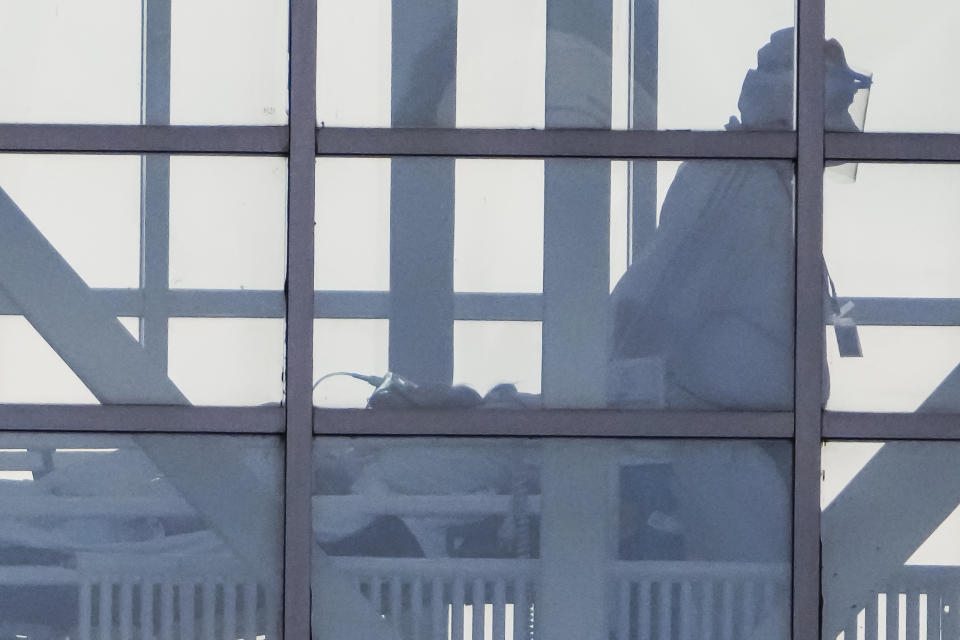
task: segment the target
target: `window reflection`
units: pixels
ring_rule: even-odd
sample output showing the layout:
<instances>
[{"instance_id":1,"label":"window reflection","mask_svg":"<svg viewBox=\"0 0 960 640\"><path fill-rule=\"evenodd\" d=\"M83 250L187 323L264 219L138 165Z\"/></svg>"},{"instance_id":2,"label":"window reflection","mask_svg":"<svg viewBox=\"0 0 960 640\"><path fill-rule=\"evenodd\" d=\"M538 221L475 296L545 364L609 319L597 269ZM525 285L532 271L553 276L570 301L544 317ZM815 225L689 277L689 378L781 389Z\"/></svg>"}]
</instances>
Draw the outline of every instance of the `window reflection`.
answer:
<instances>
[{"instance_id":1,"label":"window reflection","mask_svg":"<svg viewBox=\"0 0 960 640\"><path fill-rule=\"evenodd\" d=\"M44 640L166 637L189 638L279 638L282 461L278 442L262 438L193 436L6 436L2 439L0 463L0 637L39 638Z\"/></svg>"},{"instance_id":2,"label":"window reflection","mask_svg":"<svg viewBox=\"0 0 960 640\"><path fill-rule=\"evenodd\" d=\"M953 637L960 617L960 604L956 589L960 560L956 543L960 520L960 480L957 442L894 441L890 442L829 442L824 446L822 491L833 499L824 503L821 521L823 548L823 616L822 637L826 640L879 637L912 639Z\"/></svg>"},{"instance_id":3,"label":"window reflection","mask_svg":"<svg viewBox=\"0 0 960 640\"><path fill-rule=\"evenodd\" d=\"M256 405L280 401L282 388L285 160L281 159L198 156L0 154L0 402L38 402Z\"/></svg>"},{"instance_id":4,"label":"window reflection","mask_svg":"<svg viewBox=\"0 0 960 640\"><path fill-rule=\"evenodd\" d=\"M556 637L562 629L573 637L620 638L687 638L693 633L723 637L789 637L790 451L787 445L682 441L597 443L585 441L336 439L322 438L315 445L314 532L314 638L483 638Z\"/></svg>"},{"instance_id":5,"label":"window reflection","mask_svg":"<svg viewBox=\"0 0 960 640\"><path fill-rule=\"evenodd\" d=\"M340 193L377 192L379 213L356 220L339 214L337 228L327 222L342 209L318 210L318 220L326 222L326 271L318 308L340 317L316 324L318 351L315 399L326 406L506 408L536 407L709 408L789 409L793 391L793 165L785 161L691 161L680 164L644 161L393 158L381 173L335 169L318 181L343 176ZM374 264L383 269L389 291L345 291L355 279L353 264L362 275ZM342 339L374 321L383 321L376 338L347 344ZM321 174L335 164L349 167L367 160L338 159L317 164ZM372 386L336 377L337 372L357 373ZM479 215L496 203L505 203L493 215ZM389 242L371 243L368 238L389 235ZM347 205L346 196L329 201Z\"/></svg>"}]
</instances>

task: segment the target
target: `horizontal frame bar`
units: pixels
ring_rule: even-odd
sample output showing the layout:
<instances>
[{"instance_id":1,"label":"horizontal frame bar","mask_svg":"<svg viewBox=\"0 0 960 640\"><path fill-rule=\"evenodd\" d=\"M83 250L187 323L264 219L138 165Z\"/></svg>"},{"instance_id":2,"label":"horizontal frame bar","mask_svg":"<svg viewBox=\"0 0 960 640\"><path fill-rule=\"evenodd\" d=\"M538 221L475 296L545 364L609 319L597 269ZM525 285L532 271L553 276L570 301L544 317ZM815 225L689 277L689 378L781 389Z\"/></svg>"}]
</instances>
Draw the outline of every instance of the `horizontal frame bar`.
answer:
<instances>
[{"instance_id":1,"label":"horizontal frame bar","mask_svg":"<svg viewBox=\"0 0 960 640\"><path fill-rule=\"evenodd\" d=\"M797 141L795 132L742 132L569 130L565 129L535 130L354 128L324 128L317 129L317 154L324 156L427 156L544 158L553 157L604 158L646 158L669 159L700 158L790 159L796 158Z\"/></svg>"},{"instance_id":2,"label":"horizontal frame bar","mask_svg":"<svg viewBox=\"0 0 960 640\"><path fill-rule=\"evenodd\" d=\"M795 132L755 131L662 131L427 129L341 128L325 127L317 130L317 144L320 155L349 156L361 155L384 156L427 155L470 157L507 157L696 158L795 159L797 146ZM286 126L28 124L0 124L0 152L134 153L288 154L290 137ZM824 133L826 160L926 162L960 162L960 134L944 133Z\"/></svg>"},{"instance_id":3,"label":"horizontal frame bar","mask_svg":"<svg viewBox=\"0 0 960 640\"><path fill-rule=\"evenodd\" d=\"M826 411L823 415L823 439L882 440L895 440L899 439L914 440L960 440L960 414L934 413L882 413L836 412Z\"/></svg>"},{"instance_id":4,"label":"horizontal frame bar","mask_svg":"<svg viewBox=\"0 0 960 640\"><path fill-rule=\"evenodd\" d=\"M199 153L222 154L287 154L289 149L289 132L287 126L165 126L143 125L92 125L0 124L0 152L75 152L98 153Z\"/></svg>"},{"instance_id":5,"label":"horizontal frame bar","mask_svg":"<svg viewBox=\"0 0 960 640\"><path fill-rule=\"evenodd\" d=\"M314 408L314 435L375 436L454 436L657 437L708 438L789 438L793 437L794 421L793 412L748 412L624 411L601 409L568 409L514 410L500 409L446 410L336 409Z\"/></svg>"},{"instance_id":6,"label":"horizontal frame bar","mask_svg":"<svg viewBox=\"0 0 960 640\"><path fill-rule=\"evenodd\" d=\"M283 318L285 314L285 299L282 291L258 290L191 290L170 290L158 305L169 317L196 318ZM852 316L860 326L960 326L960 299L914 298L875 298L840 298L839 303L854 302ZM456 320L479 321L525 321L536 322L542 320L542 295L535 293L455 293L454 316ZM384 319L389 317L390 293L385 291L328 291L315 291L314 317L318 319ZM99 288L90 292L105 307L118 316L138 317L144 314L142 292L137 289ZM0 293L0 315L22 315L18 306ZM825 325L830 323L829 311L825 309Z\"/></svg>"},{"instance_id":7,"label":"horizontal frame bar","mask_svg":"<svg viewBox=\"0 0 960 640\"><path fill-rule=\"evenodd\" d=\"M912 133L834 133L826 132L824 138L826 160L923 162L944 161L960 162L960 134Z\"/></svg>"},{"instance_id":8,"label":"horizontal frame bar","mask_svg":"<svg viewBox=\"0 0 960 640\"><path fill-rule=\"evenodd\" d=\"M0 430L23 431L116 432L143 433L213 433L236 434L279 434L284 432L284 411L281 406L231 407L166 406L144 405L51 405L29 404L0 404Z\"/></svg>"}]
</instances>

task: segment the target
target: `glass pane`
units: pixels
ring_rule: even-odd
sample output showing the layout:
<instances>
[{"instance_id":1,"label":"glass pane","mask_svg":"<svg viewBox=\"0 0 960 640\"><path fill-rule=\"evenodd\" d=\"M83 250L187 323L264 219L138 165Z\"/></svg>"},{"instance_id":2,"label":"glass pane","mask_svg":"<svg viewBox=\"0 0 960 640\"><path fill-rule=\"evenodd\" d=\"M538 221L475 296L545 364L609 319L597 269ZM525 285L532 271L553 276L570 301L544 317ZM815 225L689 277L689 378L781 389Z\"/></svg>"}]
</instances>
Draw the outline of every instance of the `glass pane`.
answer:
<instances>
[{"instance_id":1,"label":"glass pane","mask_svg":"<svg viewBox=\"0 0 960 640\"><path fill-rule=\"evenodd\" d=\"M827 0L826 5L826 33L828 38L836 38L846 51L848 64L856 71L875 78L876 84L870 91L865 131L939 132L960 132L960 114L956 108L958 97L950 82L943 81L952 72L952 62L960 57L960 47L953 28L960 19L960 6L935 0L919 0L909 3L885 2L879 3L868 0ZM827 129L843 129L827 119ZM893 39L885 34L897 34ZM865 99L860 108L866 109Z\"/></svg>"},{"instance_id":2,"label":"glass pane","mask_svg":"<svg viewBox=\"0 0 960 640\"><path fill-rule=\"evenodd\" d=\"M5 637L49 639L171 637L231 637L271 639L280 638L283 511L282 493L283 455L280 439L262 437L29 435L4 434L0 440L0 536L4 550L0 556L0 629Z\"/></svg>"},{"instance_id":3,"label":"glass pane","mask_svg":"<svg viewBox=\"0 0 960 640\"><path fill-rule=\"evenodd\" d=\"M286 200L287 176L285 159L266 157L179 156L170 158L170 283L172 288L193 289L242 289L283 290L285 278L286 212L282 205Z\"/></svg>"},{"instance_id":4,"label":"glass pane","mask_svg":"<svg viewBox=\"0 0 960 640\"><path fill-rule=\"evenodd\" d=\"M738 0L723 3L689 0L661 3L657 0L541 0L519 3L510 0L417 2L382 0L319 0L318 5L318 121L321 126L542 128L563 127L614 129L719 129L723 128L790 129L793 125L793 2Z\"/></svg>"},{"instance_id":5,"label":"glass pane","mask_svg":"<svg viewBox=\"0 0 960 640\"><path fill-rule=\"evenodd\" d=\"M287 123L289 3L284 0L178 0L172 2L170 114L172 124L282 124Z\"/></svg>"},{"instance_id":6,"label":"glass pane","mask_svg":"<svg viewBox=\"0 0 960 640\"><path fill-rule=\"evenodd\" d=\"M960 222L954 212L960 197L960 166L923 164L862 164L845 166L846 176L828 170L824 185L824 255L837 295L826 297L827 337L827 360L831 377L827 409L839 410L911 412L953 410L960 406L960 387L954 370L960 362L960 330L956 310L960 295L960 258L951 243L943 240L960 234Z\"/></svg>"},{"instance_id":7,"label":"glass pane","mask_svg":"<svg viewBox=\"0 0 960 640\"><path fill-rule=\"evenodd\" d=\"M7 0L0 5L0 85L5 88L0 107L0 122L23 122L149 124L281 124L286 123L288 3L277 0L205 0L146 2L119 0L33 0L27 1ZM145 21L150 36L144 41L142 35Z\"/></svg>"},{"instance_id":8,"label":"glass pane","mask_svg":"<svg viewBox=\"0 0 960 640\"><path fill-rule=\"evenodd\" d=\"M823 477L828 501L824 502L822 518L823 578L823 640L834 640L842 633L845 638L950 638L955 632L960 609L956 592L957 574L960 563L956 541L960 528L960 442L828 442L823 449Z\"/></svg>"},{"instance_id":9,"label":"glass pane","mask_svg":"<svg viewBox=\"0 0 960 640\"><path fill-rule=\"evenodd\" d=\"M0 157L0 401L15 402L257 404L280 401L282 393L286 161L276 158L191 157L107 155L9 155Z\"/></svg>"},{"instance_id":10,"label":"glass pane","mask_svg":"<svg viewBox=\"0 0 960 640\"><path fill-rule=\"evenodd\" d=\"M793 172L791 163L755 161L694 161L690 162L409 158L379 159L328 158L318 162L317 237L317 314L332 324L317 324L316 402L324 406L369 406L720 408L790 409L793 384ZM378 320L377 338L361 338L360 323ZM340 372L357 374L371 384L336 379ZM358 334L344 328L355 322Z\"/></svg>"},{"instance_id":11,"label":"glass pane","mask_svg":"<svg viewBox=\"0 0 960 640\"><path fill-rule=\"evenodd\" d=\"M319 438L314 449L314 495L313 636L315 640L384 637L403 639L567 637L590 638L760 637L785 640L790 637L791 451L787 442L653 441L394 438Z\"/></svg>"},{"instance_id":12,"label":"glass pane","mask_svg":"<svg viewBox=\"0 0 960 640\"><path fill-rule=\"evenodd\" d=\"M0 107L0 122L49 122L138 124L140 117L140 102L142 3L125 0L34 0L24 1L8 0L0 5L0 86L4 86Z\"/></svg>"}]
</instances>

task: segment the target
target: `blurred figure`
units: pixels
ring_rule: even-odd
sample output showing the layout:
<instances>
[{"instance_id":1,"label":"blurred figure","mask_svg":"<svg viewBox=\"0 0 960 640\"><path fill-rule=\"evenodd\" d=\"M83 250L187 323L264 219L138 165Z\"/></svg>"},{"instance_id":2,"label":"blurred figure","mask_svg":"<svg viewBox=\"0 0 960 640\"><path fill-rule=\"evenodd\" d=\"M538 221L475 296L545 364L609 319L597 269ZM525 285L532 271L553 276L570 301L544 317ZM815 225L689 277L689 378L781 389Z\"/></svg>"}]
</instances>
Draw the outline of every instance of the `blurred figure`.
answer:
<instances>
[{"instance_id":1,"label":"blurred figure","mask_svg":"<svg viewBox=\"0 0 960 640\"><path fill-rule=\"evenodd\" d=\"M794 265L793 165L785 161L691 161L683 163L664 200L656 235L648 250L636 258L612 293L613 328L607 399L612 406L637 407L790 409L793 397ZM758 53L758 66L746 74L738 104L743 122L731 117L727 130L791 129L793 121L793 28L777 31ZM858 130L848 110L858 90L868 88L871 79L848 68L840 44L833 40L826 42L827 64L826 120L833 129Z\"/></svg>"}]
</instances>

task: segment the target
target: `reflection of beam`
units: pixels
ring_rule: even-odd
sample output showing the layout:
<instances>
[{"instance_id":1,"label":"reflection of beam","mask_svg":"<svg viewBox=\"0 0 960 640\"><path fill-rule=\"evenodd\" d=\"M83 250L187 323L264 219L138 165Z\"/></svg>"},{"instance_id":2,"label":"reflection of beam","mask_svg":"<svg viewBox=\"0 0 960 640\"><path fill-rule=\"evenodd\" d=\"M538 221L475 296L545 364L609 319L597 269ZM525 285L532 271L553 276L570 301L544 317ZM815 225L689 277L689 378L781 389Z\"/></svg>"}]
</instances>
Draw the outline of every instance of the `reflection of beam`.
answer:
<instances>
[{"instance_id":1,"label":"reflection of beam","mask_svg":"<svg viewBox=\"0 0 960 640\"><path fill-rule=\"evenodd\" d=\"M143 295L144 311L140 318L139 340L151 359L166 372L168 353L169 317L161 305L161 299L169 284L169 240L170 156L162 154L147 154L141 157L141 188L140 193L141 247L140 285ZM142 0L142 66L141 125L170 125L171 50L171 0Z\"/></svg>"},{"instance_id":2,"label":"reflection of beam","mask_svg":"<svg viewBox=\"0 0 960 640\"><path fill-rule=\"evenodd\" d=\"M281 291L257 290L171 289L162 300L163 309L172 317L284 318L284 295ZM860 326L960 326L960 299L922 298L840 298L841 304L851 300L856 305L853 315ZM542 316L542 303L540 294L494 293L455 293L454 298L454 317L458 320L540 320ZM387 318L389 314L389 293L378 291L317 291L316 318ZM108 308L114 316L140 316L143 312L142 295L135 289L97 288L89 291L100 307ZM21 309L0 291L0 315L22 315ZM829 324L829 315L825 315L824 322Z\"/></svg>"},{"instance_id":3,"label":"reflection of beam","mask_svg":"<svg viewBox=\"0 0 960 640\"><path fill-rule=\"evenodd\" d=\"M391 163L390 242L390 316L389 369L419 382L451 383L453 375L453 318L454 160L450 158L394 158ZM393 0L391 58L391 121L393 127L455 127L456 37L458 3L454 0ZM455 97L442 100L445 90Z\"/></svg>"},{"instance_id":4,"label":"reflection of beam","mask_svg":"<svg viewBox=\"0 0 960 640\"><path fill-rule=\"evenodd\" d=\"M552 158L544 161L544 231L542 361L543 404L555 407L596 407L605 405L610 272L609 247L611 181L609 160L583 160ZM541 563L536 612L537 635L552 640L607 638L607 615L603 606L608 578L604 561L611 556L610 532L614 523L612 477L604 463L610 450L593 444L553 441L545 444L541 480L542 492L540 553ZM579 0L553 0L547 3L547 23L545 97L545 127L611 127L611 101L612 3L586 3ZM569 107L587 102L591 108L589 113ZM564 42L571 37L580 45L572 50ZM583 48L589 47L595 55L588 55Z\"/></svg>"},{"instance_id":5,"label":"reflection of beam","mask_svg":"<svg viewBox=\"0 0 960 640\"><path fill-rule=\"evenodd\" d=\"M919 412L949 412L956 411L960 405L960 364L958 364L945 378L921 405L918 409Z\"/></svg>"},{"instance_id":6,"label":"reflection of beam","mask_svg":"<svg viewBox=\"0 0 960 640\"><path fill-rule=\"evenodd\" d=\"M450 384L453 378L453 279L454 225L454 160L445 158L395 158L391 163L390 250L390 306L389 369L414 381Z\"/></svg>"},{"instance_id":7,"label":"reflection of beam","mask_svg":"<svg viewBox=\"0 0 960 640\"><path fill-rule=\"evenodd\" d=\"M170 317L249 318L283 318L285 314L285 302L283 291L252 290L175 289L158 296L154 304ZM140 317L144 312L143 296L138 289L101 288L89 290L89 295L97 304L115 316L126 317ZM21 309L10 299L0 294L0 315L22 315Z\"/></svg>"},{"instance_id":8,"label":"reflection of beam","mask_svg":"<svg viewBox=\"0 0 960 640\"><path fill-rule=\"evenodd\" d=\"M657 129L658 74L659 70L658 42L659 38L659 0L631 0L631 65L630 90L631 98L629 129ZM630 241L629 252L631 259L641 253L653 240L653 234L656 228L657 197L657 161L634 160L630 163L629 188Z\"/></svg>"},{"instance_id":9,"label":"reflection of beam","mask_svg":"<svg viewBox=\"0 0 960 640\"><path fill-rule=\"evenodd\" d=\"M544 404L554 407L599 407L605 404L607 357L609 290L609 251L610 161L590 160L551 159L545 161L543 302L544 306L542 380Z\"/></svg>"},{"instance_id":10,"label":"reflection of beam","mask_svg":"<svg viewBox=\"0 0 960 640\"><path fill-rule=\"evenodd\" d=\"M97 305L85 283L4 191L0 188L0 289L16 303L32 326L78 376L100 402L118 404L142 403L184 405L189 401L112 314ZM211 527L268 583L277 579L273 559L279 557L280 488L256 477L244 466L245 443L239 439L193 437L188 445L181 436L157 435L137 438L137 443ZM263 515L251 519L250 513Z\"/></svg>"},{"instance_id":11,"label":"reflection of beam","mask_svg":"<svg viewBox=\"0 0 960 640\"><path fill-rule=\"evenodd\" d=\"M121 403L187 404L186 399L159 367L149 361L140 346L114 316L96 304L84 282L34 226L12 200L0 188L0 286L48 343L102 403Z\"/></svg>"},{"instance_id":12,"label":"reflection of beam","mask_svg":"<svg viewBox=\"0 0 960 640\"><path fill-rule=\"evenodd\" d=\"M841 307L849 301L854 303L854 307L850 313L858 325L865 326L875 325L882 326L960 326L960 299L954 298L840 298ZM825 322L830 323L829 310L825 308Z\"/></svg>"}]
</instances>

